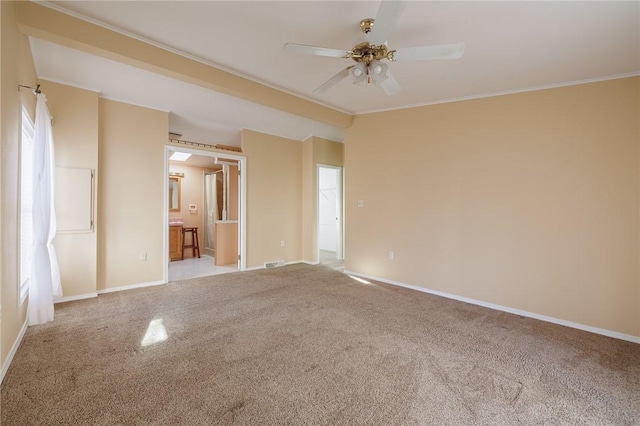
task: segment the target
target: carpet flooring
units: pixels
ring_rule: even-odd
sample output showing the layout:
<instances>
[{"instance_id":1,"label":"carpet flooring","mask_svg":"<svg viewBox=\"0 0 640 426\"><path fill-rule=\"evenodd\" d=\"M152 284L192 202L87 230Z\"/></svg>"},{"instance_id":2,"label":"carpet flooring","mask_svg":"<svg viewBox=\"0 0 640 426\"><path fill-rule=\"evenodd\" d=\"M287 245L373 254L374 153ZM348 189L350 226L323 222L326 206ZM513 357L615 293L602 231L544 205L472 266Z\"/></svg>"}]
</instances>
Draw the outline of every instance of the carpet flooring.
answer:
<instances>
[{"instance_id":1,"label":"carpet flooring","mask_svg":"<svg viewBox=\"0 0 640 426\"><path fill-rule=\"evenodd\" d=\"M319 250L319 263L324 266L326 266L338 271L342 272L344 269L344 260L338 260L336 256L336 252L334 251L323 250Z\"/></svg>"},{"instance_id":2,"label":"carpet flooring","mask_svg":"<svg viewBox=\"0 0 640 426\"><path fill-rule=\"evenodd\" d=\"M278 268L193 279L160 286L101 295L95 298L56 305L55 322L29 328L1 387L1 425L104 425L314 424L547 425L640 425L640 345L630 343L388 285L362 283L326 266L294 265Z\"/></svg>"}]
</instances>

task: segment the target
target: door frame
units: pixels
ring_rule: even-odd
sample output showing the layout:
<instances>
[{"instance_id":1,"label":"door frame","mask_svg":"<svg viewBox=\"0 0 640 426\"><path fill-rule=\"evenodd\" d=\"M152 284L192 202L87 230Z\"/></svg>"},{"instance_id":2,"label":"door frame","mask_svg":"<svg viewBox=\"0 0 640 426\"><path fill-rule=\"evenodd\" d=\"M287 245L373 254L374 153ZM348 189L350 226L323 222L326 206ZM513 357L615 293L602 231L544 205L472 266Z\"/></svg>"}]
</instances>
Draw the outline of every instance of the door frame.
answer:
<instances>
[{"instance_id":1,"label":"door frame","mask_svg":"<svg viewBox=\"0 0 640 426\"><path fill-rule=\"evenodd\" d=\"M320 235L320 169L323 168L338 170L337 177L338 182L336 186L338 191L337 198L339 205L337 210L339 214L338 220L337 231L338 243L336 249L336 254L337 260L344 260L344 177L344 167L331 165L318 163L316 170L316 255L317 263L320 263L320 249L319 245Z\"/></svg>"},{"instance_id":2,"label":"door frame","mask_svg":"<svg viewBox=\"0 0 640 426\"><path fill-rule=\"evenodd\" d=\"M246 270L246 205L246 156L223 152L196 149L173 145L165 145L164 160L164 192L163 197L164 201L163 240L164 253L163 256L163 282L168 283L169 255L168 250L169 214L168 193L169 171L169 163L170 151L184 152L194 155L210 157L215 158L237 160L238 164L239 177L238 194L239 207L238 212L239 220L238 233L238 247L239 255L238 270L242 271Z\"/></svg>"}]
</instances>

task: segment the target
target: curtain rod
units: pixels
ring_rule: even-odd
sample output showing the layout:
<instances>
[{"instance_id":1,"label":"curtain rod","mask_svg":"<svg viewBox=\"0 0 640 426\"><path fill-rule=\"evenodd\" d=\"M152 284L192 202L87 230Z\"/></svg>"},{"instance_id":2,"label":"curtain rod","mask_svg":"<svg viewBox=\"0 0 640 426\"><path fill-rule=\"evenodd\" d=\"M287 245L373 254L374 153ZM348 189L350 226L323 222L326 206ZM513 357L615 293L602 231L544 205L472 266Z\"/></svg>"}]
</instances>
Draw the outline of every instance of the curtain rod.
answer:
<instances>
[{"instance_id":1,"label":"curtain rod","mask_svg":"<svg viewBox=\"0 0 640 426\"><path fill-rule=\"evenodd\" d=\"M37 84L36 88L24 85L18 85L18 90L20 90L20 88L25 88L33 90L35 94L40 94L41 92L40 88L40 84Z\"/></svg>"}]
</instances>

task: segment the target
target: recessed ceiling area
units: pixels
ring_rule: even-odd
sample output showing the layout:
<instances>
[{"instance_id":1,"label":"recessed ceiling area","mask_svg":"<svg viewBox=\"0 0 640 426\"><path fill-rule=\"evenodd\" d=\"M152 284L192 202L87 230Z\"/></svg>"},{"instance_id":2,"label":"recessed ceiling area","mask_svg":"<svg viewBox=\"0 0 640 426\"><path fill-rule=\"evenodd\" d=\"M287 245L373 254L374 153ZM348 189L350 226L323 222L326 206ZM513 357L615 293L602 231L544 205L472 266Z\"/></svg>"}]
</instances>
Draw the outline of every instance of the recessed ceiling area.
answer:
<instances>
[{"instance_id":1,"label":"recessed ceiling area","mask_svg":"<svg viewBox=\"0 0 640 426\"><path fill-rule=\"evenodd\" d=\"M555 2L409 1L388 40L389 49L463 42L466 47L461 59L387 63L403 90L390 97L373 85L360 87L345 79L324 94L314 96L313 91L336 73L354 63L351 59L298 55L285 52L282 45L289 42L348 50L364 39L358 25L361 19L375 16L380 3L376 1L330 2L215 1L207 2L151 1L141 2L64 1L44 3L58 10L154 44L316 102L354 114L393 109L640 74L640 1ZM245 128L301 140L311 135L343 141L342 129L302 118L103 58L32 38L33 52L39 77L97 91L104 97L163 110L170 111L171 130L182 134L185 139L208 143L239 144L240 129Z\"/></svg>"}]
</instances>

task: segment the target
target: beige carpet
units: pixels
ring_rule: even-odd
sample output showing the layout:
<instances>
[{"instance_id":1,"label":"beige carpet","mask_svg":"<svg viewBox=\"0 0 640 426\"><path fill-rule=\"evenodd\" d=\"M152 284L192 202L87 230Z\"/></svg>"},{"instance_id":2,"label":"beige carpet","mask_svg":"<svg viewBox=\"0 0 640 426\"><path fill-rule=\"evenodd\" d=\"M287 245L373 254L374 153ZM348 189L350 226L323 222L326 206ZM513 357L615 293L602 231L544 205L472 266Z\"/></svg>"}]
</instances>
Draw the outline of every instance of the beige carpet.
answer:
<instances>
[{"instance_id":1,"label":"beige carpet","mask_svg":"<svg viewBox=\"0 0 640 426\"><path fill-rule=\"evenodd\" d=\"M640 346L626 342L382 284L366 285L324 266L294 265L280 268L194 279L156 287L102 295L97 298L57 305L55 323L29 328L2 386L1 425L113 424L197 425L220 424L457 424L464 425L487 424L640 424ZM166 340L145 346L140 343L162 339L166 330Z\"/></svg>"}]
</instances>

